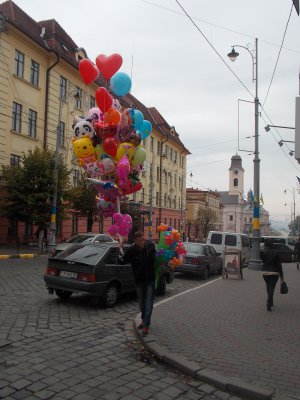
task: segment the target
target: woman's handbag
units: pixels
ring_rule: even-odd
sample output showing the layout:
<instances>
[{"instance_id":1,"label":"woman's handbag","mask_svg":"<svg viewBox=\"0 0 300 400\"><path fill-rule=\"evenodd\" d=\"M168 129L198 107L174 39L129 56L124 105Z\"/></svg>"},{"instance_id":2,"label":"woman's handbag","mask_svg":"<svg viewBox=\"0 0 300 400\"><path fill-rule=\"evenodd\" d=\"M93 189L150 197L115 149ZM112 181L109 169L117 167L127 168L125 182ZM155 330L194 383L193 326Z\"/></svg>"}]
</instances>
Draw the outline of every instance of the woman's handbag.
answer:
<instances>
[{"instance_id":1,"label":"woman's handbag","mask_svg":"<svg viewBox=\"0 0 300 400\"><path fill-rule=\"evenodd\" d=\"M287 294L288 292L288 287L285 281L283 281L282 283L281 281L280 289L280 293L283 294Z\"/></svg>"}]
</instances>

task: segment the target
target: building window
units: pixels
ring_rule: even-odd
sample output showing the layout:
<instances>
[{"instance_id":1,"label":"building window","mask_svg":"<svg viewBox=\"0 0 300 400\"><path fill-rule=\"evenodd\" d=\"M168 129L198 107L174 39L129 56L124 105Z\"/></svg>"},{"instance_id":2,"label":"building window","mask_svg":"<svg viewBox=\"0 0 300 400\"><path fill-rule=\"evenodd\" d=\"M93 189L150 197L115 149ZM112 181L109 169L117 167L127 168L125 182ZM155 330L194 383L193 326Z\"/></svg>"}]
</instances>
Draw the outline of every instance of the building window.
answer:
<instances>
[{"instance_id":1,"label":"building window","mask_svg":"<svg viewBox=\"0 0 300 400\"><path fill-rule=\"evenodd\" d=\"M17 50L15 50L15 68L14 73L19 77L23 78L24 72L24 59L25 57L23 53L22 53Z\"/></svg>"},{"instance_id":2,"label":"building window","mask_svg":"<svg viewBox=\"0 0 300 400\"><path fill-rule=\"evenodd\" d=\"M76 86L76 93L77 95L75 101L76 108L82 109L82 89L80 87Z\"/></svg>"},{"instance_id":3,"label":"building window","mask_svg":"<svg viewBox=\"0 0 300 400\"><path fill-rule=\"evenodd\" d=\"M172 201L170 197L169 199L169 208L173 207L172 206ZM171 226L171 221L170 224Z\"/></svg>"},{"instance_id":4,"label":"building window","mask_svg":"<svg viewBox=\"0 0 300 400\"><path fill-rule=\"evenodd\" d=\"M160 167L157 166L157 182L161 181L160 180Z\"/></svg>"},{"instance_id":5,"label":"building window","mask_svg":"<svg viewBox=\"0 0 300 400\"><path fill-rule=\"evenodd\" d=\"M141 199L144 204L145 201L145 193L144 188L142 188Z\"/></svg>"},{"instance_id":6,"label":"building window","mask_svg":"<svg viewBox=\"0 0 300 400\"><path fill-rule=\"evenodd\" d=\"M157 219L156 217L156 229L159 225L159 221L160 222L158 217Z\"/></svg>"},{"instance_id":7,"label":"building window","mask_svg":"<svg viewBox=\"0 0 300 400\"><path fill-rule=\"evenodd\" d=\"M72 236L77 235L78 233L78 219L77 214L73 213L72 216Z\"/></svg>"},{"instance_id":8,"label":"building window","mask_svg":"<svg viewBox=\"0 0 300 400\"><path fill-rule=\"evenodd\" d=\"M33 228L32 230L33 226L32 223L26 222L25 223L25 227L24 232L26 236L32 236L33 232Z\"/></svg>"},{"instance_id":9,"label":"building window","mask_svg":"<svg viewBox=\"0 0 300 400\"><path fill-rule=\"evenodd\" d=\"M176 224L177 222L175 218L174 219L174 224L173 228L176 229Z\"/></svg>"},{"instance_id":10,"label":"building window","mask_svg":"<svg viewBox=\"0 0 300 400\"><path fill-rule=\"evenodd\" d=\"M60 120L58 127L58 134L59 146L64 146L65 140L65 123L61 121Z\"/></svg>"},{"instance_id":11,"label":"building window","mask_svg":"<svg viewBox=\"0 0 300 400\"><path fill-rule=\"evenodd\" d=\"M36 138L37 134L37 112L33 110L29 109L28 120L28 136L34 138Z\"/></svg>"},{"instance_id":12,"label":"building window","mask_svg":"<svg viewBox=\"0 0 300 400\"><path fill-rule=\"evenodd\" d=\"M230 215L229 218L230 221L233 221L233 215Z\"/></svg>"},{"instance_id":13,"label":"building window","mask_svg":"<svg viewBox=\"0 0 300 400\"><path fill-rule=\"evenodd\" d=\"M31 68L30 81L32 85L38 86L39 84L39 64L33 60L31 60Z\"/></svg>"},{"instance_id":14,"label":"building window","mask_svg":"<svg viewBox=\"0 0 300 400\"><path fill-rule=\"evenodd\" d=\"M21 161L21 157L17 155L13 154L10 154L10 164L11 166L16 165L14 166L19 166Z\"/></svg>"},{"instance_id":15,"label":"building window","mask_svg":"<svg viewBox=\"0 0 300 400\"><path fill-rule=\"evenodd\" d=\"M174 149L170 148L170 160L173 161L173 150Z\"/></svg>"},{"instance_id":16,"label":"building window","mask_svg":"<svg viewBox=\"0 0 300 400\"><path fill-rule=\"evenodd\" d=\"M66 100L67 94L67 79L62 76L60 76L60 89L59 93L61 101L62 100Z\"/></svg>"},{"instance_id":17,"label":"building window","mask_svg":"<svg viewBox=\"0 0 300 400\"><path fill-rule=\"evenodd\" d=\"M165 192L164 197L164 206L168 205L167 204L167 195Z\"/></svg>"},{"instance_id":18,"label":"building window","mask_svg":"<svg viewBox=\"0 0 300 400\"><path fill-rule=\"evenodd\" d=\"M238 186L238 178L234 178L233 184L235 188L236 187Z\"/></svg>"},{"instance_id":19,"label":"building window","mask_svg":"<svg viewBox=\"0 0 300 400\"><path fill-rule=\"evenodd\" d=\"M161 144L162 143L158 141L157 144L157 155L160 155Z\"/></svg>"},{"instance_id":20,"label":"building window","mask_svg":"<svg viewBox=\"0 0 300 400\"><path fill-rule=\"evenodd\" d=\"M165 224L167 224L167 218L165 218L164 221Z\"/></svg>"},{"instance_id":21,"label":"building window","mask_svg":"<svg viewBox=\"0 0 300 400\"><path fill-rule=\"evenodd\" d=\"M150 145L150 150L153 151L154 147L154 139L151 135L151 137L150 140L151 138Z\"/></svg>"},{"instance_id":22,"label":"building window","mask_svg":"<svg viewBox=\"0 0 300 400\"><path fill-rule=\"evenodd\" d=\"M76 187L78 186L80 173L79 172L79 171L74 169L73 172L73 186Z\"/></svg>"},{"instance_id":23,"label":"building window","mask_svg":"<svg viewBox=\"0 0 300 400\"><path fill-rule=\"evenodd\" d=\"M174 163L177 163L177 156L178 154L176 150L174 153Z\"/></svg>"},{"instance_id":24,"label":"building window","mask_svg":"<svg viewBox=\"0 0 300 400\"><path fill-rule=\"evenodd\" d=\"M89 101L90 105L90 109L95 107L95 97L90 95L90 103Z\"/></svg>"},{"instance_id":25,"label":"building window","mask_svg":"<svg viewBox=\"0 0 300 400\"><path fill-rule=\"evenodd\" d=\"M15 102L13 102L12 119L12 130L16 132L21 132L21 121L22 109L22 105Z\"/></svg>"},{"instance_id":26,"label":"building window","mask_svg":"<svg viewBox=\"0 0 300 400\"><path fill-rule=\"evenodd\" d=\"M158 207L159 203L159 192L156 192L156 204Z\"/></svg>"}]
</instances>

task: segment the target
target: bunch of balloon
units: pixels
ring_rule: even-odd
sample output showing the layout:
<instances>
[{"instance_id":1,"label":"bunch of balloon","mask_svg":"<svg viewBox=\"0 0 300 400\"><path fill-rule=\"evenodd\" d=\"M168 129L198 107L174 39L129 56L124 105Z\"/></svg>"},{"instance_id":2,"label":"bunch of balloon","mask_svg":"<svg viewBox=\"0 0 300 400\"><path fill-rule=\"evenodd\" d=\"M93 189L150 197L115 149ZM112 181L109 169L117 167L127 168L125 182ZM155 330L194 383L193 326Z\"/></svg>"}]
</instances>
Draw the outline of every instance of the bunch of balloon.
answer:
<instances>
[{"instance_id":1,"label":"bunch of balloon","mask_svg":"<svg viewBox=\"0 0 300 400\"><path fill-rule=\"evenodd\" d=\"M139 177L142 166L146 158L146 151L141 141L150 135L152 128L151 123L145 119L142 112L134 108L122 109L119 101L116 97L124 96L129 93L132 84L131 79L126 73L119 71L123 61L121 55L115 54L108 56L101 54L96 57L95 64L87 58L81 59L79 63L79 72L83 80L87 84L94 82L101 75L106 81L107 87L98 87L95 92L97 107L92 107L84 118L76 117L74 121L74 136L72 140L74 154L82 167L86 170L87 178L95 187L98 193L97 198L97 205L100 213L105 217L112 217L116 212L120 213L120 201L126 200L126 196L143 189Z\"/></svg>"},{"instance_id":2,"label":"bunch of balloon","mask_svg":"<svg viewBox=\"0 0 300 400\"><path fill-rule=\"evenodd\" d=\"M156 229L160 232L159 236L159 240L157 248L155 264L155 287L157 287L159 272L163 266L167 266L168 265L174 270L177 265L181 265L183 262L183 258L187 251L180 240L180 234L178 230L174 229L170 226L162 224Z\"/></svg>"}]
</instances>

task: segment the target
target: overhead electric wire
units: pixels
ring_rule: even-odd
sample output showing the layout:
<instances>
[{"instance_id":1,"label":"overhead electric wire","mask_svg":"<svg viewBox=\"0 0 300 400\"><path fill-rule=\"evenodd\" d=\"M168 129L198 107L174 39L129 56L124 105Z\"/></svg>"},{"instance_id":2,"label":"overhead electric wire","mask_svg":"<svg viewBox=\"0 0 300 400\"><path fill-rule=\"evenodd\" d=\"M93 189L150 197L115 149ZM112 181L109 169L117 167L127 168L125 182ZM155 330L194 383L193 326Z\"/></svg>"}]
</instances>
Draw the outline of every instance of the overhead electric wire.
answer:
<instances>
[{"instance_id":1,"label":"overhead electric wire","mask_svg":"<svg viewBox=\"0 0 300 400\"><path fill-rule=\"evenodd\" d=\"M285 29L283 37L281 43L277 58L272 75L270 83L268 88L267 93L264 100L263 105L264 106L268 97L271 87L275 74L276 70L279 60L286 34L287 30L290 20L292 12L294 5L292 4L291 10L289 15L287 23Z\"/></svg>"},{"instance_id":2,"label":"overhead electric wire","mask_svg":"<svg viewBox=\"0 0 300 400\"><path fill-rule=\"evenodd\" d=\"M175 0L176 2L180 7L183 11L187 17L192 23L198 31L203 37L206 41L211 47L221 60L231 72L238 80L248 93L254 98L254 96L251 92L241 80L238 76L227 63L217 50L205 35L194 21L186 11L183 6L182 6L178 0Z\"/></svg>"}]
</instances>

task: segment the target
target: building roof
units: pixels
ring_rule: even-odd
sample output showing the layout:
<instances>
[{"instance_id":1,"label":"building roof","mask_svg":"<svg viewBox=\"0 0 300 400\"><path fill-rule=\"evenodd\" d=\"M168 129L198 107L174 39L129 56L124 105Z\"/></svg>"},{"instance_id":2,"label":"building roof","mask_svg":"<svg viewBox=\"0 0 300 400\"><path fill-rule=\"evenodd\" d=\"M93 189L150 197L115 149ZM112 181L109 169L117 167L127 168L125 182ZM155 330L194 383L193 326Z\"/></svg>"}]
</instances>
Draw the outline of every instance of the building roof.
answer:
<instances>
[{"instance_id":1,"label":"building roof","mask_svg":"<svg viewBox=\"0 0 300 400\"><path fill-rule=\"evenodd\" d=\"M239 199L239 195L229 195L229 192L227 191L220 191L218 192L221 197L220 202L221 203L224 205L235 205L240 204Z\"/></svg>"}]
</instances>

